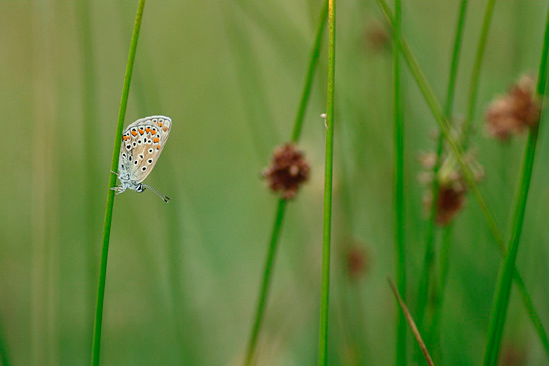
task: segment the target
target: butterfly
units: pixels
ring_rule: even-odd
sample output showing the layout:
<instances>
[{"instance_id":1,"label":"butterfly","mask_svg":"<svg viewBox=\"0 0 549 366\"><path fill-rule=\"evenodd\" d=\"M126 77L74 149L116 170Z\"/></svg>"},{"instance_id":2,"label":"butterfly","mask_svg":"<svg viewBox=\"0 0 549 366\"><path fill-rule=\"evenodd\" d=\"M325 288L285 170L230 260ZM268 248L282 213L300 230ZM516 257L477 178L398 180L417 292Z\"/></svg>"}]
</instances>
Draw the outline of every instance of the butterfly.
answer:
<instances>
[{"instance_id":1,"label":"butterfly","mask_svg":"<svg viewBox=\"0 0 549 366\"><path fill-rule=\"evenodd\" d=\"M170 118L165 116L151 116L139 119L128 126L123 132L119 160L118 173L113 172L119 179L122 185L111 188L118 195L128 189L134 190L139 193L143 192L147 187L167 203L171 199L155 189L142 183L151 172L157 162L168 139L171 128L172 122Z\"/></svg>"}]
</instances>

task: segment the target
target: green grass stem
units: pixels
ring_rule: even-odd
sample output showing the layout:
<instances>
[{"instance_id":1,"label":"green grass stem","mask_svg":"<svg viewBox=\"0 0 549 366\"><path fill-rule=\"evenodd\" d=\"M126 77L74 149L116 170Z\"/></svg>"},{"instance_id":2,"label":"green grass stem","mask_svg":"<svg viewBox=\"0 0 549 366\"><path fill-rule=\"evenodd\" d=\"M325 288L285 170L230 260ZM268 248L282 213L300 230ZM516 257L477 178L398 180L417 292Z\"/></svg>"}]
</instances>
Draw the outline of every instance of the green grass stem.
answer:
<instances>
[{"instance_id":1,"label":"green grass stem","mask_svg":"<svg viewBox=\"0 0 549 366\"><path fill-rule=\"evenodd\" d=\"M5 366L9 366L11 365L9 353L8 348L3 330L2 324L0 322L0 365Z\"/></svg>"},{"instance_id":2,"label":"green grass stem","mask_svg":"<svg viewBox=\"0 0 549 366\"><path fill-rule=\"evenodd\" d=\"M398 46L393 47L394 107L394 179L393 186L395 214L394 223L396 271L398 291L406 298L406 258L405 235L404 182L404 121L403 102L401 84L400 50ZM405 366L407 362L406 359L406 321L404 313L397 309L396 320L396 335L395 362L397 366ZM395 30L394 35L400 34L402 13L401 0L395 0ZM398 45L397 39L393 44Z\"/></svg>"},{"instance_id":3,"label":"green grass stem","mask_svg":"<svg viewBox=\"0 0 549 366\"><path fill-rule=\"evenodd\" d=\"M535 156L539 125L531 128L525 149L519 186L517 191L514 205L510 239L504 262L500 268L496 290L492 309L487 343L485 351L484 366L497 365L510 297L512 280L515 273L515 263L517 258L529 191ZM547 16L544 40L539 69L538 77L537 92L542 103L546 88L547 76L547 67L549 48L549 11Z\"/></svg>"},{"instance_id":4,"label":"green grass stem","mask_svg":"<svg viewBox=\"0 0 549 366\"><path fill-rule=\"evenodd\" d=\"M479 39L478 43L469 87L467 115L465 121L463 131L462 141L464 148L469 144L469 136L471 132L471 127L476 108L476 103L478 99L478 92L480 81L480 72L485 51L490 25L495 3L495 1L489 1L486 7ZM434 337L439 338L440 327L439 323L442 315L442 309L445 290L447 281L449 253L451 244L451 234L453 223L451 223L444 228L443 235L442 252L440 256L440 271L439 282L435 288L436 290L433 302L434 311L430 334ZM447 117L451 118L451 110L447 112Z\"/></svg>"},{"instance_id":5,"label":"green grass stem","mask_svg":"<svg viewBox=\"0 0 549 366\"><path fill-rule=\"evenodd\" d=\"M452 151L463 172L465 179L484 215L489 229L494 237L502 256L505 252L505 242L498 228L494 218L485 201L475 180L474 175L470 168L465 161L463 151L458 143L451 134L451 130L446 117L416 59L410 49L408 44L400 33L398 39L401 50L413 76L431 111L442 133L445 140ZM546 352L549 356L549 341L546 333L534 307L531 297L527 291L521 278L517 270L515 270L514 278L518 288L521 293L521 297L531 320L545 349ZM395 20L385 0L376 0L391 26L394 29Z\"/></svg>"},{"instance_id":6,"label":"green grass stem","mask_svg":"<svg viewBox=\"0 0 549 366\"><path fill-rule=\"evenodd\" d=\"M486 6L483 19L479 41L477 47L475 58L472 71L471 80L469 86L467 114L463 128L463 135L464 151L468 143L472 122L475 114L479 88L480 74L482 67L482 63L485 51L492 17L495 4L495 0L489 0Z\"/></svg>"},{"instance_id":7,"label":"green grass stem","mask_svg":"<svg viewBox=\"0 0 549 366\"><path fill-rule=\"evenodd\" d=\"M334 98L335 76L335 51L336 41L335 37L336 25L336 15L335 0L329 0L328 23L328 65L326 121L327 126L326 137L324 193L323 233L322 262L321 299L318 354L318 366L327 366L329 300L330 278L331 225L332 213L332 186L333 164L334 119Z\"/></svg>"},{"instance_id":8,"label":"green grass stem","mask_svg":"<svg viewBox=\"0 0 549 366\"><path fill-rule=\"evenodd\" d=\"M424 335L428 344L430 344L431 335L424 323L424 319L427 308L429 295L428 294L432 276L434 271L435 245L435 234L439 187L438 173L442 162L442 158L444 143L444 136L440 134L437 144L437 156L433 172L432 200L429 218L426 229L425 252L423 266L420 281L416 320L420 329L424 330ZM462 0L460 4L459 12L454 42L445 107L445 114L449 121L451 121L458 68L468 1Z\"/></svg>"},{"instance_id":9,"label":"green grass stem","mask_svg":"<svg viewBox=\"0 0 549 366\"><path fill-rule=\"evenodd\" d=\"M96 309L94 324L91 364L94 366L99 365L100 355L102 321L105 289L107 265L108 253L115 192L110 189L116 185L116 175L112 173L109 176L108 190L104 224L103 239L99 272ZM125 73L124 82L119 111L116 134L115 135L111 168L112 172L118 170L119 153L121 144L124 121L126 112L130 86L140 29L145 2L145 0L140 0L138 5Z\"/></svg>"},{"instance_id":10,"label":"green grass stem","mask_svg":"<svg viewBox=\"0 0 549 366\"><path fill-rule=\"evenodd\" d=\"M249 366L253 364L257 343L268 296L273 267L286 208L287 204L287 200L279 199L276 212L266 260L254 320L247 347L244 365ZM297 143L300 138L304 119L308 103L310 99L311 89L318 63L326 21L328 10L328 1L326 0L320 15L314 44L311 51L309 64L301 98L294 124L292 135L292 142Z\"/></svg>"}]
</instances>

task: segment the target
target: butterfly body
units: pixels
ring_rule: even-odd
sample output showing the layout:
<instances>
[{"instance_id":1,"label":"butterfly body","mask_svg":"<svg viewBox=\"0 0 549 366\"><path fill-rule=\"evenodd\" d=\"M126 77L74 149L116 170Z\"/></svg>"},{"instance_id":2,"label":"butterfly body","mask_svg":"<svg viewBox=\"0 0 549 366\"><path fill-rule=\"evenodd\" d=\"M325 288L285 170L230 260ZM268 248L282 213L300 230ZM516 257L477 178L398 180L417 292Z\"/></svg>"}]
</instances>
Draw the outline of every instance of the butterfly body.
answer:
<instances>
[{"instance_id":1,"label":"butterfly body","mask_svg":"<svg viewBox=\"0 0 549 366\"><path fill-rule=\"evenodd\" d=\"M167 141L171 128L172 122L170 118L165 116L150 116L138 120L129 125L123 132L119 160L118 171L117 175L122 185L112 188L119 194L128 189L133 190L139 193L143 192L145 188L149 188L167 202L169 198L161 194L154 189L142 183L151 172L155 165Z\"/></svg>"}]
</instances>

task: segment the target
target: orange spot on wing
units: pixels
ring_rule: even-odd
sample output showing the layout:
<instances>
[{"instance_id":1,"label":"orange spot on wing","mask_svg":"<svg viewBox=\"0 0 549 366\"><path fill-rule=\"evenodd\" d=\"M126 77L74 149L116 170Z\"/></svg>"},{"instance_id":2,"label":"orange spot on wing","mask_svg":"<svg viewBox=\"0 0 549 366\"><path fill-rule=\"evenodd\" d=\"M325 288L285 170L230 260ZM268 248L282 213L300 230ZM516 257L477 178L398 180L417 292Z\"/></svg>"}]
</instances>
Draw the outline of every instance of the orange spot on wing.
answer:
<instances>
[{"instance_id":1,"label":"orange spot on wing","mask_svg":"<svg viewBox=\"0 0 549 366\"><path fill-rule=\"evenodd\" d=\"M149 128L147 128L145 129L148 134L151 130L150 128Z\"/></svg>"},{"instance_id":2,"label":"orange spot on wing","mask_svg":"<svg viewBox=\"0 0 549 366\"><path fill-rule=\"evenodd\" d=\"M160 149L160 145L157 145L156 149L159 150Z\"/></svg>"},{"instance_id":3,"label":"orange spot on wing","mask_svg":"<svg viewBox=\"0 0 549 366\"><path fill-rule=\"evenodd\" d=\"M144 130L140 128L139 131L139 132L142 136L144 134Z\"/></svg>"},{"instance_id":4,"label":"orange spot on wing","mask_svg":"<svg viewBox=\"0 0 549 366\"><path fill-rule=\"evenodd\" d=\"M162 127L163 125L162 121L161 123L160 121L158 124L159 127Z\"/></svg>"},{"instance_id":5,"label":"orange spot on wing","mask_svg":"<svg viewBox=\"0 0 549 366\"><path fill-rule=\"evenodd\" d=\"M165 130L165 133L168 129L168 128L166 125L163 129L164 132Z\"/></svg>"},{"instance_id":6,"label":"orange spot on wing","mask_svg":"<svg viewBox=\"0 0 549 366\"><path fill-rule=\"evenodd\" d=\"M152 135L155 135L156 133L155 129L154 131L153 129L151 132Z\"/></svg>"},{"instance_id":7,"label":"orange spot on wing","mask_svg":"<svg viewBox=\"0 0 549 366\"><path fill-rule=\"evenodd\" d=\"M125 141L131 137L128 136L123 136L123 140Z\"/></svg>"},{"instance_id":8,"label":"orange spot on wing","mask_svg":"<svg viewBox=\"0 0 549 366\"><path fill-rule=\"evenodd\" d=\"M155 138L153 141L155 142L153 143L158 143L159 142L159 138Z\"/></svg>"},{"instance_id":9,"label":"orange spot on wing","mask_svg":"<svg viewBox=\"0 0 549 366\"><path fill-rule=\"evenodd\" d=\"M131 131L131 134L134 136L138 135L137 134L137 132L135 131Z\"/></svg>"}]
</instances>

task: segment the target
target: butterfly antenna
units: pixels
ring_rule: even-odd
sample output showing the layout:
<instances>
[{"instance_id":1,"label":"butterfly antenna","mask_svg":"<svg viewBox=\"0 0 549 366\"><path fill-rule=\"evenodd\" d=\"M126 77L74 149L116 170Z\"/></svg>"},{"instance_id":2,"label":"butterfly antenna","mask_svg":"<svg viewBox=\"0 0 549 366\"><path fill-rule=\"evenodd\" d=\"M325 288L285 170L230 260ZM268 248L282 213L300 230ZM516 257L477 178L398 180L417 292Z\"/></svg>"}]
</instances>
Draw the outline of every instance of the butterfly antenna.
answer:
<instances>
[{"instance_id":1,"label":"butterfly antenna","mask_svg":"<svg viewBox=\"0 0 549 366\"><path fill-rule=\"evenodd\" d=\"M154 188L150 186L143 184L143 187L150 189L152 191L161 198L164 202L168 203L170 199L170 198L164 195Z\"/></svg>"}]
</instances>

